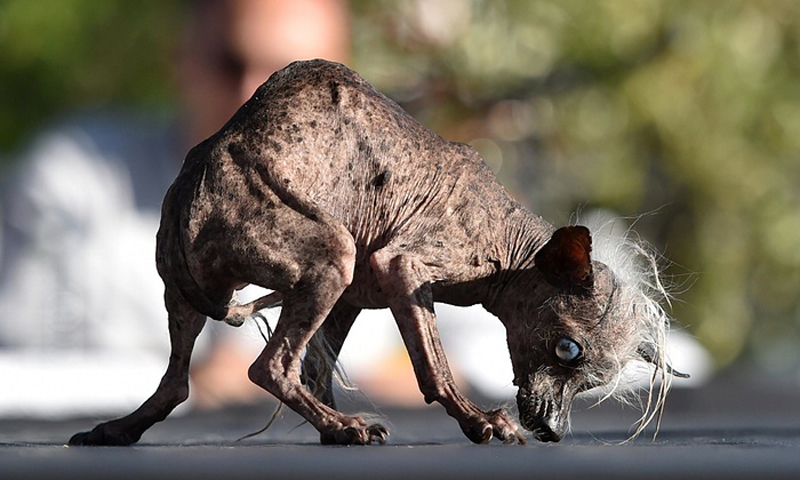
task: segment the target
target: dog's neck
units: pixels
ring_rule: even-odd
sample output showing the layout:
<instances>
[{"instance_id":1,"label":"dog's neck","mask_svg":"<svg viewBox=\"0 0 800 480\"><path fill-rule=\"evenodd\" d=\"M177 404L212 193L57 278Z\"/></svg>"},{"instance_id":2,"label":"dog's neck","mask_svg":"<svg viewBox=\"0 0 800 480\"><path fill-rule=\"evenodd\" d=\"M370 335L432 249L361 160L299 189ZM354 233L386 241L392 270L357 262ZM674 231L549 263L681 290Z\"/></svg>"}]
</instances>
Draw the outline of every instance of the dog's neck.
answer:
<instances>
[{"instance_id":1,"label":"dog's neck","mask_svg":"<svg viewBox=\"0 0 800 480\"><path fill-rule=\"evenodd\" d=\"M498 243L497 260L495 264L496 273L487 279L488 284L486 297L482 302L484 308L502 319L503 314L514 308L513 304L523 302L533 307L540 304L549 294L550 286L546 284L542 275L535 267L535 254L552 236L554 227L537 215L518 205L504 221L502 239Z\"/></svg>"}]
</instances>

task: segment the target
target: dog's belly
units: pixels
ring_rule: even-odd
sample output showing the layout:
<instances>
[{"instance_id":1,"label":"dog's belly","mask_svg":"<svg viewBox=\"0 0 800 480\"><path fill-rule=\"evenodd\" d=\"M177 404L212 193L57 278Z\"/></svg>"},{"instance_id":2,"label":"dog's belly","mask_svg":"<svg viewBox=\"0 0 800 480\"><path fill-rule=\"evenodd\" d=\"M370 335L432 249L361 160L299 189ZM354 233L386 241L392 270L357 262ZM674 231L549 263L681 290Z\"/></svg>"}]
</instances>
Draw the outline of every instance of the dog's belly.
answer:
<instances>
[{"instance_id":1,"label":"dog's belly","mask_svg":"<svg viewBox=\"0 0 800 480\"><path fill-rule=\"evenodd\" d=\"M342 299L355 306L363 308L387 308L388 304L384 295L378 283L377 279L369 266L362 266L355 269L352 283L348 287L342 294Z\"/></svg>"}]
</instances>

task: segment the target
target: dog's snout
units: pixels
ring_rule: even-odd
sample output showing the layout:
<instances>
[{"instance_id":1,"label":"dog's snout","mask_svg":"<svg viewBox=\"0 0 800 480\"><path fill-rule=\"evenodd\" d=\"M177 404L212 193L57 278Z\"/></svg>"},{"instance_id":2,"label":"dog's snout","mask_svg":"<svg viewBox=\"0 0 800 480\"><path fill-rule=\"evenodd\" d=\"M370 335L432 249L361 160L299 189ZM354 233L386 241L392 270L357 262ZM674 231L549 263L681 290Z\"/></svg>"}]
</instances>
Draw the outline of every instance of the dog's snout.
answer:
<instances>
[{"instance_id":1,"label":"dog's snout","mask_svg":"<svg viewBox=\"0 0 800 480\"><path fill-rule=\"evenodd\" d=\"M560 414L560 410L553 400L548 400L540 398L525 398L519 405L521 414L520 419L524 428L531 432L536 439L543 442L558 442L563 438L564 432L564 423Z\"/></svg>"},{"instance_id":2,"label":"dog's snout","mask_svg":"<svg viewBox=\"0 0 800 480\"><path fill-rule=\"evenodd\" d=\"M536 427L532 430L533 436L538 440L544 442L559 442L563 436L563 432L554 430L546 423L542 423L540 426Z\"/></svg>"},{"instance_id":3,"label":"dog's snout","mask_svg":"<svg viewBox=\"0 0 800 480\"><path fill-rule=\"evenodd\" d=\"M537 440L544 442L558 442L563 438L564 432L564 428L563 423L556 417L548 416L550 417L538 417L529 422L523 424L526 429L530 431Z\"/></svg>"}]
</instances>

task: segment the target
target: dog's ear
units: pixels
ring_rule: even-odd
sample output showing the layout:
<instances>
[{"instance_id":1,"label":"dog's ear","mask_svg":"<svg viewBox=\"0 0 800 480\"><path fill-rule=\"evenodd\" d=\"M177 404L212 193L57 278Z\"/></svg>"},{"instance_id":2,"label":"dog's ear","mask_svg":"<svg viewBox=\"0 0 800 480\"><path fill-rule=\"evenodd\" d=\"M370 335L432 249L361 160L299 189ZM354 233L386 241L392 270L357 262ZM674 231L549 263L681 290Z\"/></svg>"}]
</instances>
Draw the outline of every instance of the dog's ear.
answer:
<instances>
[{"instance_id":1,"label":"dog's ear","mask_svg":"<svg viewBox=\"0 0 800 480\"><path fill-rule=\"evenodd\" d=\"M541 271L548 283L560 288L575 289L590 289L592 285L592 268L590 255L591 251L591 238L588 228L581 226L570 226L557 229L551 238L535 255L535 265Z\"/></svg>"}]
</instances>

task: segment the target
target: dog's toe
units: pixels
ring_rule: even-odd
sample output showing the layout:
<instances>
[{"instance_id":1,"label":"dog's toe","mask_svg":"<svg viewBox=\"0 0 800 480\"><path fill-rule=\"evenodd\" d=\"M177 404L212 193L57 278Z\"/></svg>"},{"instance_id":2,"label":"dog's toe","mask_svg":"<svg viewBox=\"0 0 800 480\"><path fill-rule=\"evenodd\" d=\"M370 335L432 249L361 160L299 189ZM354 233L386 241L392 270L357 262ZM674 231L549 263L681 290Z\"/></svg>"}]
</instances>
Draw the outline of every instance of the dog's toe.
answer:
<instances>
[{"instance_id":1,"label":"dog's toe","mask_svg":"<svg viewBox=\"0 0 800 480\"><path fill-rule=\"evenodd\" d=\"M362 425L356 426L350 426L340 430L336 430L321 432L320 439L322 444L329 445L368 445L373 443L384 444L389 434L388 430L383 426L379 424L374 424L367 426Z\"/></svg>"},{"instance_id":2,"label":"dog's toe","mask_svg":"<svg viewBox=\"0 0 800 480\"><path fill-rule=\"evenodd\" d=\"M385 444L386 440L389 435L388 430L382 425L378 424L374 424L367 427L367 431L369 438L370 443L372 442L376 442L380 444Z\"/></svg>"},{"instance_id":3,"label":"dog's toe","mask_svg":"<svg viewBox=\"0 0 800 480\"><path fill-rule=\"evenodd\" d=\"M72 436L69 440L68 445L73 446L77 446L94 445L88 440L92 432L80 432Z\"/></svg>"}]
</instances>

